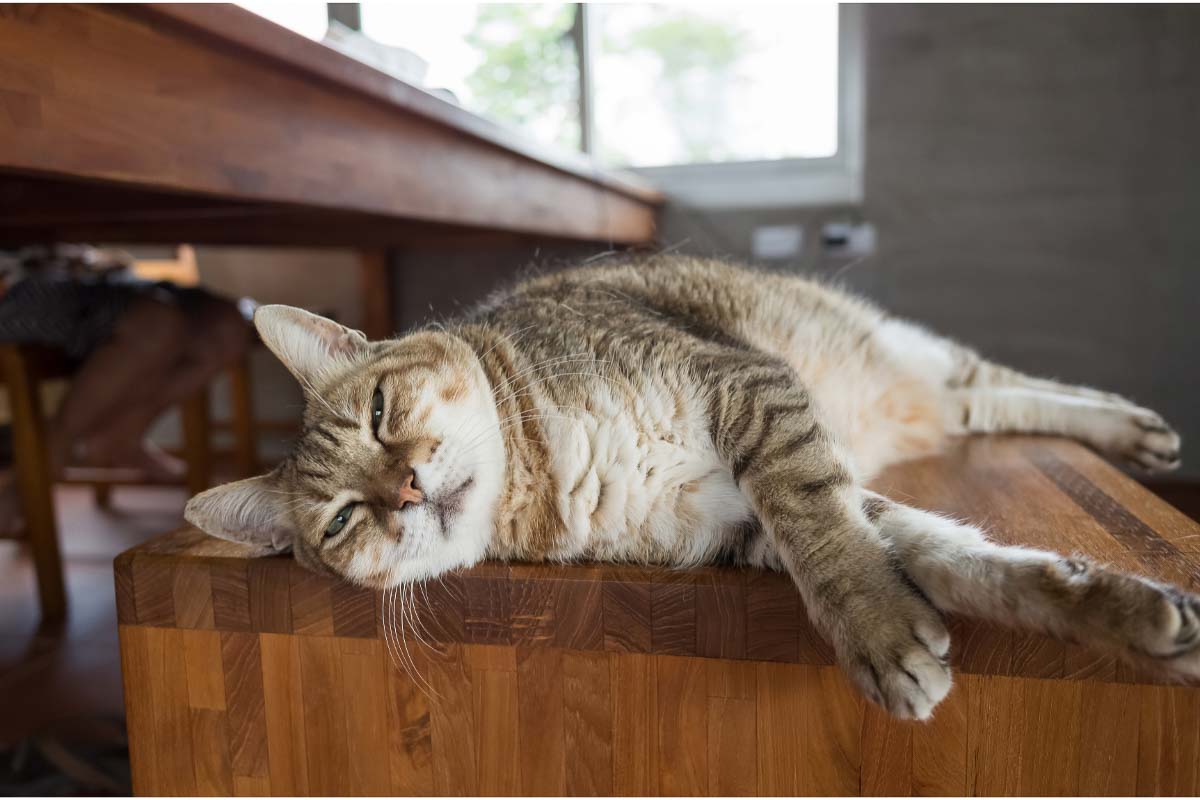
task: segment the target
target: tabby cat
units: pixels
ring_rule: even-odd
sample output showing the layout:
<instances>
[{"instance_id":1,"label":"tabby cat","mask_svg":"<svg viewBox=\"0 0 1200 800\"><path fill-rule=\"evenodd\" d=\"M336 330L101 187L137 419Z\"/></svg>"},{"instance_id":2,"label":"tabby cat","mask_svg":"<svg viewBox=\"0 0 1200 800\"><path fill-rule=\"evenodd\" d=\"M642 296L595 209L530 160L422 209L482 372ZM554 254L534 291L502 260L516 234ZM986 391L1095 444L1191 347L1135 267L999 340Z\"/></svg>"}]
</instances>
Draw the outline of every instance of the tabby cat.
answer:
<instances>
[{"instance_id":1,"label":"tabby cat","mask_svg":"<svg viewBox=\"0 0 1200 800\"><path fill-rule=\"evenodd\" d=\"M588 559L683 567L717 560L787 571L846 671L865 694L898 717L926 719L951 686L944 611L1019 624L1161 664L1182 678L1200 676L1200 598L1167 585L1057 554L990 543L977 528L895 502L865 489L863 482L887 464L936 452L950 435L1008 431L1065 435L1151 471L1178 466L1180 438L1156 414L1114 395L1025 376L840 291L797 277L757 272L710 260L655 255L543 275L496 295L463 320L380 342L290 306L262 306L254 319L264 341L305 387L304 429L291 456L268 474L206 491L187 504L187 519L214 536L291 551L301 564L379 589L416 582L488 558L529 561Z\"/></svg>"}]
</instances>

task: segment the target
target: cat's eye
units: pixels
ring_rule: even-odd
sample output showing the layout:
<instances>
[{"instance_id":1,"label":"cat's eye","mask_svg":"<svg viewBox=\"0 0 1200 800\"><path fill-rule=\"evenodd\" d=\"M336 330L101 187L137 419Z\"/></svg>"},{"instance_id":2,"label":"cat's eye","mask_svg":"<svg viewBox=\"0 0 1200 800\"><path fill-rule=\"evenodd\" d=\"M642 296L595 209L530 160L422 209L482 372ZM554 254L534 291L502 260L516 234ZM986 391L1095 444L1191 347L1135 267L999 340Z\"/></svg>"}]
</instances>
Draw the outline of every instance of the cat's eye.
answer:
<instances>
[{"instance_id":1,"label":"cat's eye","mask_svg":"<svg viewBox=\"0 0 1200 800\"><path fill-rule=\"evenodd\" d=\"M373 432L377 435L380 424L383 418L384 408L384 397L381 389L377 387L374 392L372 399L371 416L371 423Z\"/></svg>"},{"instance_id":2,"label":"cat's eye","mask_svg":"<svg viewBox=\"0 0 1200 800\"><path fill-rule=\"evenodd\" d=\"M339 510L334 518L327 527L324 534L326 538L334 537L343 530L351 517L355 504L352 503L345 506Z\"/></svg>"}]
</instances>

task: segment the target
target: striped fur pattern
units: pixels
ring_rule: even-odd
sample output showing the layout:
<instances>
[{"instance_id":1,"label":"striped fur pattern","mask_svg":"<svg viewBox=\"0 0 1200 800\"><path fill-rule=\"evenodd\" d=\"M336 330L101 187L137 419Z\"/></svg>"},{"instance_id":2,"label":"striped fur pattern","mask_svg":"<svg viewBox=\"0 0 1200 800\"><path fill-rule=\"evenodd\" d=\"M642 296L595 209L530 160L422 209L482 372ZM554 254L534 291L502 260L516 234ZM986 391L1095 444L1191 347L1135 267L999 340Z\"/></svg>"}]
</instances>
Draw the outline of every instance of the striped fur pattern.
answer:
<instances>
[{"instance_id":1,"label":"striped fur pattern","mask_svg":"<svg viewBox=\"0 0 1200 800\"><path fill-rule=\"evenodd\" d=\"M756 272L713 261L660 255L544 275L504 292L456 323L379 343L295 308L263 307L255 319L264 340L307 389L304 430L291 457L267 475L211 490L190 501L187 518L213 535L293 551L300 562L373 588L403 587L485 558L535 561L589 559L681 566L721 561L785 570L793 578L814 621L832 641L841 664L867 695L900 717L927 718L949 689L948 636L941 612L954 611L1036 628L1159 663L1181 676L1200 676L1200 600L1179 590L1050 553L993 545L977 529L886 500L862 488L872 473L893 462L935 453L949 436L994 430L1070 435L1112 456L1158 471L1178 465L1179 438L1157 415L1110 394L1026 377L849 295L801 278Z\"/></svg>"}]
</instances>

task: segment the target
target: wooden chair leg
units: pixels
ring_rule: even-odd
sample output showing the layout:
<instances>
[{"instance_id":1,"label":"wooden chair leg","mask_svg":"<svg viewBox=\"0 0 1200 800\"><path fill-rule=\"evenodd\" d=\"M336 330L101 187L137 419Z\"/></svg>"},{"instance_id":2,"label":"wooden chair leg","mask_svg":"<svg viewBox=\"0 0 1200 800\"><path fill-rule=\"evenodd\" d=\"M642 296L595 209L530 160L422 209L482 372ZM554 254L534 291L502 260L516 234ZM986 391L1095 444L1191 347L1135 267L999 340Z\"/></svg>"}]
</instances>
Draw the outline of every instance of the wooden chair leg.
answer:
<instances>
[{"instance_id":1,"label":"wooden chair leg","mask_svg":"<svg viewBox=\"0 0 1200 800\"><path fill-rule=\"evenodd\" d=\"M181 405L181 420L182 424L184 457L187 467L186 487L192 496L209 488L211 475L210 423L207 386L186 400Z\"/></svg>"},{"instance_id":2,"label":"wooden chair leg","mask_svg":"<svg viewBox=\"0 0 1200 800\"><path fill-rule=\"evenodd\" d=\"M257 437L250 380L248 355L244 355L230 371L231 428L234 440L234 452L236 464L240 477L249 477L257 473L259 469L257 454Z\"/></svg>"},{"instance_id":3,"label":"wooden chair leg","mask_svg":"<svg viewBox=\"0 0 1200 800\"><path fill-rule=\"evenodd\" d=\"M11 405L15 471L32 552L43 620L56 621L66 616L67 603L53 499L53 485L50 469L44 425L36 385L30 375L25 357L17 345L0 345L0 359Z\"/></svg>"},{"instance_id":4,"label":"wooden chair leg","mask_svg":"<svg viewBox=\"0 0 1200 800\"><path fill-rule=\"evenodd\" d=\"M363 322L362 329L369 339L378 340L391 337L395 331L393 296L394 289L389 254L387 250L367 250L359 252L359 267Z\"/></svg>"},{"instance_id":5,"label":"wooden chair leg","mask_svg":"<svg viewBox=\"0 0 1200 800\"><path fill-rule=\"evenodd\" d=\"M111 484L97 483L92 486L93 499L97 507L101 509L108 510L112 508L112 488Z\"/></svg>"}]
</instances>

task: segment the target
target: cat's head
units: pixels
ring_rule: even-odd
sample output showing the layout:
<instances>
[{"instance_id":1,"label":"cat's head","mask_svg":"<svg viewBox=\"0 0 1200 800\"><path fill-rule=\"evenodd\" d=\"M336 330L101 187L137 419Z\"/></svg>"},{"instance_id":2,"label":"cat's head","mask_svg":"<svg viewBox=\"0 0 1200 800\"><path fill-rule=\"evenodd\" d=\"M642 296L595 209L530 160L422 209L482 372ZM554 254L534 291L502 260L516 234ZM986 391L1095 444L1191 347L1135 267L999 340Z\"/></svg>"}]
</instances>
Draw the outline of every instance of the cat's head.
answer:
<instances>
[{"instance_id":1,"label":"cat's head","mask_svg":"<svg viewBox=\"0 0 1200 800\"><path fill-rule=\"evenodd\" d=\"M307 398L303 429L291 455L268 474L211 489L191 499L184 514L190 522L213 536L281 551L292 550L300 563L375 589L430 576L480 558L492 531L494 510L503 482L504 454L491 387L473 351L464 341L443 332L418 332L396 340L369 343L363 334L302 310L284 306L262 306L254 319L263 341L298 379Z\"/></svg>"}]
</instances>

